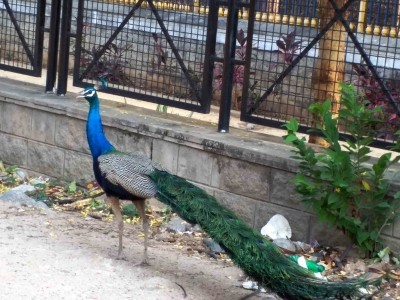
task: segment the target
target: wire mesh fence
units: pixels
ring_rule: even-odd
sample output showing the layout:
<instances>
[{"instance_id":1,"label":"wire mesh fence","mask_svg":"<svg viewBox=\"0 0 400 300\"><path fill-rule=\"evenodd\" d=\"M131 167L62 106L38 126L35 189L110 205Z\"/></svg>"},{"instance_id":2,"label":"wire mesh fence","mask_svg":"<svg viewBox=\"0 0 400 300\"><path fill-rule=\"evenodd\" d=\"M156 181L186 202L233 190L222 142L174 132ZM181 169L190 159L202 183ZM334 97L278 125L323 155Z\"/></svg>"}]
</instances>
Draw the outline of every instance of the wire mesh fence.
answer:
<instances>
[{"instance_id":1,"label":"wire mesh fence","mask_svg":"<svg viewBox=\"0 0 400 300\"><path fill-rule=\"evenodd\" d=\"M296 15L287 14L288 20L294 19L293 24L254 22L253 49L251 58L250 89L245 110L250 121L266 125L279 126L293 117L297 118L305 128L313 126L313 118L308 109L311 103L328 99L333 100L333 111L337 113L340 107L339 82L353 83L360 94L364 94L369 103L369 109L378 106L382 107L383 113L376 116L383 122L377 126L378 138L390 142L395 132L400 129L399 105L400 101L400 64L396 59L400 54L396 27L392 28L390 22L397 13L392 10L393 15L386 14L388 9L398 5L398 1L386 1L378 11L375 2L363 7L367 10L355 12L354 7L363 8L359 1L349 2L342 15L347 24L335 19L335 11L331 3L334 2L340 9L347 1L338 0L334 1L320 1L317 8L318 23L315 27L311 22L297 21ZM358 26L353 23L355 15L363 17L367 22ZM301 12L300 7L297 11L289 10L284 13ZM310 8L303 2L305 12ZM395 29L396 35L388 34ZM386 36L381 35L386 30Z\"/></svg>"},{"instance_id":2,"label":"wire mesh fence","mask_svg":"<svg viewBox=\"0 0 400 300\"><path fill-rule=\"evenodd\" d=\"M102 1L84 1L83 20L80 41L77 45L79 66L75 71L75 76L81 83L94 81L100 76L106 73L111 91L145 100L152 101L167 105L173 103L177 106L195 110L201 106L202 70L203 70L206 29L206 18L202 15L180 11L162 10L162 3L155 3L151 1L142 1L135 4L125 3L110 3Z\"/></svg>"},{"instance_id":3,"label":"wire mesh fence","mask_svg":"<svg viewBox=\"0 0 400 300\"><path fill-rule=\"evenodd\" d=\"M0 68L8 70L17 70L20 72L35 75L40 73L43 35L43 31L42 25L44 21L44 1L33 0L29 1L4 0L0 5Z\"/></svg>"}]
</instances>

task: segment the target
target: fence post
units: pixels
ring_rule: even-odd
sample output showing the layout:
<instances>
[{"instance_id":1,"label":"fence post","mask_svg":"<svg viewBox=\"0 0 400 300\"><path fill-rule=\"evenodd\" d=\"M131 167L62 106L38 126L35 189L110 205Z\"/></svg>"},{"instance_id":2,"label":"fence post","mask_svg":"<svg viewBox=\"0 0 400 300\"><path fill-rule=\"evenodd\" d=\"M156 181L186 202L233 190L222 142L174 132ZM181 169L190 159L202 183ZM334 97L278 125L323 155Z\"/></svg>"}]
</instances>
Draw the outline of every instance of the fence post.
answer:
<instances>
[{"instance_id":1,"label":"fence post","mask_svg":"<svg viewBox=\"0 0 400 300\"><path fill-rule=\"evenodd\" d=\"M59 32L60 14L61 8L60 1L56 0L52 0L51 5L50 29L49 36L48 55L47 64L47 71L45 91L48 93L53 91L56 79L57 63L58 46L59 38Z\"/></svg>"},{"instance_id":2,"label":"fence post","mask_svg":"<svg viewBox=\"0 0 400 300\"><path fill-rule=\"evenodd\" d=\"M202 81L201 99L201 104L205 109L205 113L209 113L210 107L213 91L213 73L215 62L215 53L216 43L218 24L218 5L216 4L216 0L208 0L209 10L207 24L207 33L205 49L204 66Z\"/></svg>"},{"instance_id":3,"label":"fence post","mask_svg":"<svg viewBox=\"0 0 400 300\"><path fill-rule=\"evenodd\" d=\"M57 95L65 95L67 91L68 66L69 62L70 37L71 20L72 10L72 1L68 0L63 0L62 14L61 25L60 46L59 60L58 71L58 76Z\"/></svg>"},{"instance_id":4,"label":"fence post","mask_svg":"<svg viewBox=\"0 0 400 300\"><path fill-rule=\"evenodd\" d=\"M312 75L312 83L313 97L315 102L323 102L327 99L332 99L332 113L337 115L340 105L339 83L344 81L346 36L346 31L342 24L338 19L320 40L318 61ZM321 29L331 20L335 17L336 12L329 0L322 0L319 2L320 23ZM309 143L324 144L324 139L314 135L309 135ZM334 0L339 8L343 7L345 0ZM314 124L319 120L313 120Z\"/></svg>"},{"instance_id":5,"label":"fence post","mask_svg":"<svg viewBox=\"0 0 400 300\"><path fill-rule=\"evenodd\" d=\"M223 77L220 109L219 113L218 132L228 132L229 130L230 113L231 109L232 97L233 80L234 64L236 49L236 44L238 21L239 10L237 4L237 0L228 1L228 12L227 19L226 36L224 50Z\"/></svg>"}]
</instances>

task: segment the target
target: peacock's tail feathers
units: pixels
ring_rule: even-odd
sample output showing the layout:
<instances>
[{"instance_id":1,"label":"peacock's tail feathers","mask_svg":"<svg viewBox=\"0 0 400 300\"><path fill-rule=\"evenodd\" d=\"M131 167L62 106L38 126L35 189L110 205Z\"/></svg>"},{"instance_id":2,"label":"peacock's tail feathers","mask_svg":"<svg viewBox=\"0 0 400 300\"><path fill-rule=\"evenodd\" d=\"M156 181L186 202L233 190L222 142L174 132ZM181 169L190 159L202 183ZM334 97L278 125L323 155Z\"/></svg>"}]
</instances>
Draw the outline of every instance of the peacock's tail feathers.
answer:
<instances>
[{"instance_id":1,"label":"peacock's tail feathers","mask_svg":"<svg viewBox=\"0 0 400 300\"><path fill-rule=\"evenodd\" d=\"M231 258L247 275L252 277L265 287L270 287L280 295L294 299L321 299L333 297L341 297L360 294L359 288L372 284L368 279L362 277L352 280L340 282L328 282L315 278L313 274L289 259L272 243L268 241L258 232L249 226L231 211L218 203L216 199L201 189L181 178L156 169L150 175L157 187L157 199L170 206L184 219L189 222L198 224L216 241L220 244Z\"/></svg>"}]
</instances>

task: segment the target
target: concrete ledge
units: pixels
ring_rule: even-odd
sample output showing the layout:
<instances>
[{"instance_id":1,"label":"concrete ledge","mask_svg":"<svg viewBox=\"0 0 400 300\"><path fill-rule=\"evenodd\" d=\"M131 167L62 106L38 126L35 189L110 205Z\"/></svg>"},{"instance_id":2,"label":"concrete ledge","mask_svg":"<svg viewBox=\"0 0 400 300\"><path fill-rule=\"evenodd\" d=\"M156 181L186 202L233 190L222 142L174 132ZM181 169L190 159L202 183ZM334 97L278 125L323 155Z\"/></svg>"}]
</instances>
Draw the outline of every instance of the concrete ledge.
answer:
<instances>
[{"instance_id":1,"label":"concrete ledge","mask_svg":"<svg viewBox=\"0 0 400 300\"><path fill-rule=\"evenodd\" d=\"M200 186L238 214L257 229L261 228L274 213L283 214L289 220L294 232L293 238L308 242L315 239L322 243L331 242L335 234L335 242L343 240L343 236L323 226L317 222L311 211L303 206L290 181L297 169L297 162L291 158L291 147L283 144L280 137L270 136L234 129L228 134L217 133L216 128L208 123L193 119L160 113L146 109L128 106L120 107L121 104L104 100L102 104L101 111L106 133L110 140L123 151L139 151L162 165L171 172L187 179ZM19 165L32 171L54 177L78 180L84 182L92 179L91 159L86 141L85 124L88 106L85 100L77 100L72 96L61 97L43 93L43 87L5 79L0 84L0 159L6 163ZM400 253L400 237L397 230L400 226L399 222L385 230L385 238L393 249Z\"/></svg>"}]
</instances>

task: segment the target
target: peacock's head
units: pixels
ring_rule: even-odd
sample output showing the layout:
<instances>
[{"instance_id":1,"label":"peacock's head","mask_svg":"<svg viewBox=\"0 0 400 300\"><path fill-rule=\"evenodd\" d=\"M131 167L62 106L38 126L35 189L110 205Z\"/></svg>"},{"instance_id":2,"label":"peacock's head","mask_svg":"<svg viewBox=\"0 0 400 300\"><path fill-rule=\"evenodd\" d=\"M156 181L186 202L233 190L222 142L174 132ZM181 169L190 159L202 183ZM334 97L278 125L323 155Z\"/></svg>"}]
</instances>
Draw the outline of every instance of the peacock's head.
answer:
<instances>
[{"instance_id":1,"label":"peacock's head","mask_svg":"<svg viewBox=\"0 0 400 300\"><path fill-rule=\"evenodd\" d=\"M98 99L97 96L97 89L94 85L94 87L89 87L84 89L83 91L79 92L77 98L84 98L90 103L95 100Z\"/></svg>"}]
</instances>

